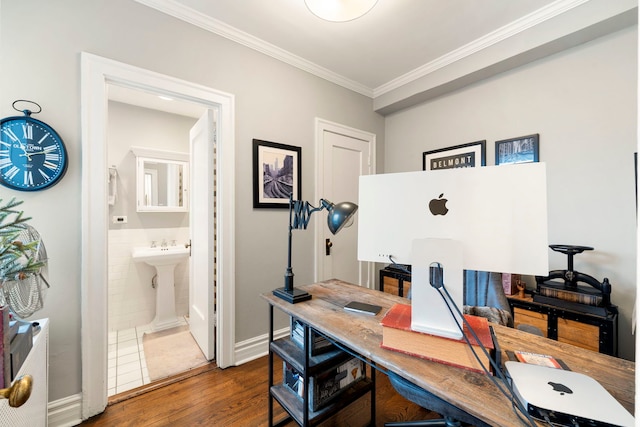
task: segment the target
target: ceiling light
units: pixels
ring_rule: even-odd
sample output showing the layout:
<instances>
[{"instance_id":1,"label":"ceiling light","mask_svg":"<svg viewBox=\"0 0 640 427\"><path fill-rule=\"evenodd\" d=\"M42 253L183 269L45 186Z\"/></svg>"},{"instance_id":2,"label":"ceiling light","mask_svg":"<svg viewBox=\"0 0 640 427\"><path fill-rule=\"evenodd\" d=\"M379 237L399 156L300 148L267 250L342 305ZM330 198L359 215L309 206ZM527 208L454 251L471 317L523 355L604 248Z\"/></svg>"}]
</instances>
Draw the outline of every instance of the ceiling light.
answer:
<instances>
[{"instance_id":1,"label":"ceiling light","mask_svg":"<svg viewBox=\"0 0 640 427\"><path fill-rule=\"evenodd\" d=\"M305 0L305 4L312 13L322 19L334 22L344 22L356 19L364 15L372 9L378 0Z\"/></svg>"}]
</instances>

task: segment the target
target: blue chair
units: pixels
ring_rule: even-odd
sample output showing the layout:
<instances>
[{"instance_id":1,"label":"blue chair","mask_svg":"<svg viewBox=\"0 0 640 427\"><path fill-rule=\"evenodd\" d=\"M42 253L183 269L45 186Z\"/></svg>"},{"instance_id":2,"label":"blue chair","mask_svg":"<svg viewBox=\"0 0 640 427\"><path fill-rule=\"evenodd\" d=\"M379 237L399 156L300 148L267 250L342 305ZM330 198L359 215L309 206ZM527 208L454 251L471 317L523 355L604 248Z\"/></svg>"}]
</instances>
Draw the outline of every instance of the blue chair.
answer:
<instances>
[{"instance_id":1,"label":"blue chair","mask_svg":"<svg viewBox=\"0 0 640 427\"><path fill-rule=\"evenodd\" d=\"M513 321L509 305L502 286L501 273L494 273L465 270L464 275L464 313L485 317L492 322L513 327ZM407 380L389 371L387 376L395 390L402 396L416 404L439 414L444 418L438 419L418 421L393 422L385 423L386 427L421 426L434 426L457 427L468 424L478 427L491 426Z\"/></svg>"}]
</instances>

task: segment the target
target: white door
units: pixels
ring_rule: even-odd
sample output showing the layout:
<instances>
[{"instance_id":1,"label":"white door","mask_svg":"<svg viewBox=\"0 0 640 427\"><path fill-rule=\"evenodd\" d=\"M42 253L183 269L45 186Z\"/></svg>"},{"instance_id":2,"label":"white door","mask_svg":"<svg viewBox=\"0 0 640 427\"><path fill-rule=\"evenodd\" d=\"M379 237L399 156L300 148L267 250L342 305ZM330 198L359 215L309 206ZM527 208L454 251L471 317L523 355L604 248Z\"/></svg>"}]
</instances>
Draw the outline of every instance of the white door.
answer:
<instances>
[{"instance_id":1,"label":"white door","mask_svg":"<svg viewBox=\"0 0 640 427\"><path fill-rule=\"evenodd\" d=\"M214 152L215 134L213 110L208 109L190 131L190 175L189 216L191 247L189 296L189 321L191 333L207 359L211 360L215 358L215 314L214 310L215 288L215 242L214 201L215 197L214 168Z\"/></svg>"},{"instance_id":2,"label":"white door","mask_svg":"<svg viewBox=\"0 0 640 427\"><path fill-rule=\"evenodd\" d=\"M317 119L316 124L316 142L319 146L319 160L318 171L321 171L318 188L319 192L318 197L337 203L346 201L358 203L358 184L360 175L367 175L375 172L372 159L375 145L375 135L370 133ZM374 287L373 271L372 264L357 261L358 217L356 213L353 225L343 229L333 236L326 225L326 215L322 215L317 224L318 230L317 255L318 275L317 280L325 280L335 278L366 287Z\"/></svg>"}]
</instances>

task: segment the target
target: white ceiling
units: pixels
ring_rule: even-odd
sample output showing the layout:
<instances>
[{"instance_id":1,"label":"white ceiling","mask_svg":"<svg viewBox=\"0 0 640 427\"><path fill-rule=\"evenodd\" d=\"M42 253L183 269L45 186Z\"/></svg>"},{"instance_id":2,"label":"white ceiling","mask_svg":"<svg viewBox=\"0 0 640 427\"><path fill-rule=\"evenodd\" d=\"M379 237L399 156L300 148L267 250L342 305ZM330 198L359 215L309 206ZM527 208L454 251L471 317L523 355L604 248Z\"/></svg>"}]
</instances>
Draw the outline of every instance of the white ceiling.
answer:
<instances>
[{"instance_id":1,"label":"white ceiling","mask_svg":"<svg viewBox=\"0 0 640 427\"><path fill-rule=\"evenodd\" d=\"M340 23L324 21L311 13L302 0L175 0L175 3L223 23L372 90L393 81L414 70L518 20L554 2L554 0L379 0L372 10L361 18L352 21Z\"/></svg>"},{"instance_id":2,"label":"white ceiling","mask_svg":"<svg viewBox=\"0 0 640 427\"><path fill-rule=\"evenodd\" d=\"M602 35L637 20L637 0L501 0L379 0L372 10L359 19L341 23L325 21L310 13L303 0L133 0L139 3L258 51L374 99L374 110L384 114L404 107L402 98L415 102L488 76L485 71L499 72ZM144 106L153 101L153 108L195 117L202 111L202 107L178 102L161 102L149 96L143 101L131 101L130 92L113 87L109 98ZM443 70L454 69L451 77L442 77Z\"/></svg>"}]
</instances>

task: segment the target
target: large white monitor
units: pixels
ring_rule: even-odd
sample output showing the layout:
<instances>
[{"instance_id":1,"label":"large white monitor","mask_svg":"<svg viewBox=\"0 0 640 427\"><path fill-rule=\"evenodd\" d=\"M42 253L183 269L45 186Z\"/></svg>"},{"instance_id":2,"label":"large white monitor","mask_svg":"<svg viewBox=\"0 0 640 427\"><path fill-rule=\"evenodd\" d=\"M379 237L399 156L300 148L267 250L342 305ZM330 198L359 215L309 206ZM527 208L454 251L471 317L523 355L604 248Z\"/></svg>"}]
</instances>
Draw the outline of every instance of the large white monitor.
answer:
<instances>
[{"instance_id":1,"label":"large white monitor","mask_svg":"<svg viewBox=\"0 0 640 427\"><path fill-rule=\"evenodd\" d=\"M430 238L453 239L462 243L463 269L531 275L548 275L547 203L546 168L544 163L520 164L361 176L359 184L358 239L358 260L385 263L411 264L412 243L416 239Z\"/></svg>"},{"instance_id":2,"label":"large white monitor","mask_svg":"<svg viewBox=\"0 0 640 427\"><path fill-rule=\"evenodd\" d=\"M543 163L525 164L361 176L359 191L358 260L386 263L410 264L412 268L412 329L459 340L462 336L459 326L461 320L459 314L450 310L441 298L441 292L430 285L430 267L437 264L443 268L444 284L453 303L461 309L463 302L463 269L472 270L545 276L548 272L546 169Z\"/></svg>"}]
</instances>

